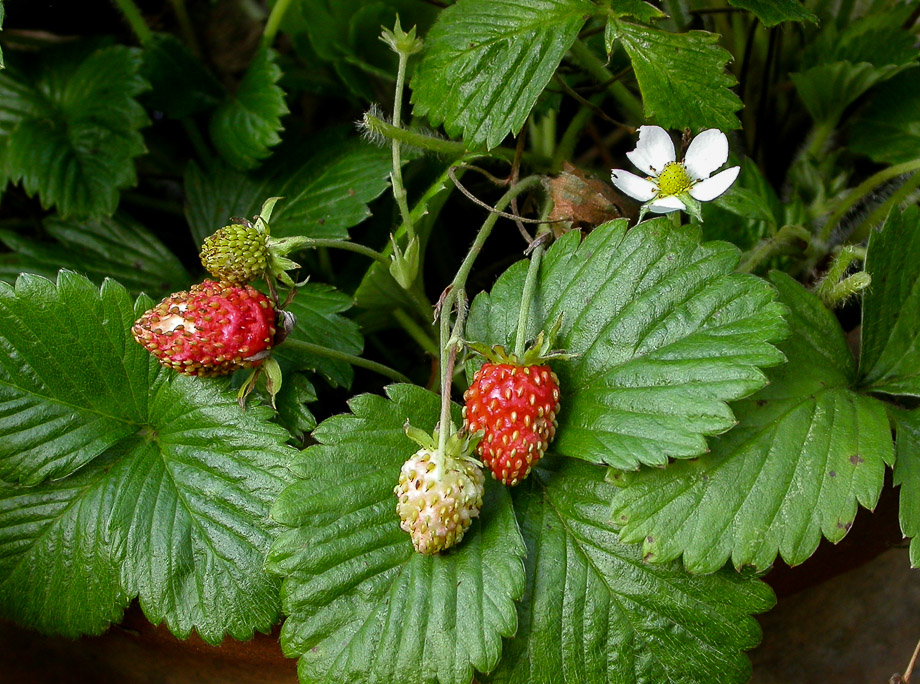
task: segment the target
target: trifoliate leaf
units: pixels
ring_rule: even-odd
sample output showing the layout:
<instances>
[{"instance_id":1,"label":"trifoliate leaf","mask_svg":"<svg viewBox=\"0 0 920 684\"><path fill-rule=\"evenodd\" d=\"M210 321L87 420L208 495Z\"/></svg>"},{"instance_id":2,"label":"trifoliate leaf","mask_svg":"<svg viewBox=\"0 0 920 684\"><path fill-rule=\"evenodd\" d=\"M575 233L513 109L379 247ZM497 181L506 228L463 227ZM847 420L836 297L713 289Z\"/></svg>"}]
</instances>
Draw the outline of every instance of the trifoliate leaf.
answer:
<instances>
[{"instance_id":1,"label":"trifoliate leaf","mask_svg":"<svg viewBox=\"0 0 920 684\"><path fill-rule=\"evenodd\" d=\"M351 298L328 285L309 283L299 289L288 310L296 316L296 326L289 339L294 341L300 340L350 354L360 354L363 348L363 339L358 324L340 314L353 306ZM350 386L353 375L352 367L346 362L299 350L292 344L281 344L274 354L297 369L309 369L320 373L334 386Z\"/></svg>"},{"instance_id":2,"label":"trifoliate leaf","mask_svg":"<svg viewBox=\"0 0 920 684\"><path fill-rule=\"evenodd\" d=\"M523 546L507 490L488 480L483 508L460 544L443 553L429 557L415 552L408 534L401 530L393 492L402 464L418 447L403 434L404 422L429 432L439 418L439 397L413 385L388 386L388 398L361 394L350 402L351 413L326 419L313 434L320 444L306 450L294 466L300 479L282 493L272 511L273 517L288 528L273 545L267 568L286 577L281 590L286 619L280 640L286 656L299 656L300 680L321 684L391 682L406 684L469 684L475 670L491 671L499 661L502 636L512 636L517 627L514 602L524 589ZM461 418L455 406L454 420Z\"/></svg>"},{"instance_id":3,"label":"trifoliate leaf","mask_svg":"<svg viewBox=\"0 0 920 684\"><path fill-rule=\"evenodd\" d=\"M585 22L599 8L585 0L533 0L523 3L506 0L460 0L456 4L444 10L426 37L426 52L412 80L414 114L427 116L436 125L443 124L449 135L463 138L469 147L496 147L509 133L518 134L536 101Z\"/></svg>"},{"instance_id":4,"label":"trifoliate leaf","mask_svg":"<svg viewBox=\"0 0 920 684\"><path fill-rule=\"evenodd\" d=\"M818 23L818 17L796 0L729 0L730 5L751 11L765 27L773 27L785 21L790 21Z\"/></svg>"},{"instance_id":5,"label":"trifoliate leaf","mask_svg":"<svg viewBox=\"0 0 920 684\"><path fill-rule=\"evenodd\" d=\"M691 458L707 451L705 436L727 431L736 423L726 402L749 395L767 383L760 366L776 365L784 358L771 343L785 335L781 306L774 301L775 294L765 281L749 275L732 273L739 259L738 249L727 243L700 243L697 227L671 228L665 219L643 222L627 232L625 219L595 229L580 245L580 233L569 233L547 250L538 277L538 285L530 315L529 340L561 316L561 327L555 343L574 357L551 363L560 378L562 398L554 450L560 454L632 470L641 464L665 465L669 458ZM520 262L501 277L490 294L476 297L467 326L467 338L488 344L508 344L514 339L527 263Z\"/></svg>"},{"instance_id":6,"label":"trifoliate leaf","mask_svg":"<svg viewBox=\"0 0 920 684\"><path fill-rule=\"evenodd\" d=\"M878 87L866 107L856 119L850 129L850 150L867 156L878 163L895 164L911 161L920 157L920 69L910 69Z\"/></svg>"},{"instance_id":7,"label":"trifoliate leaf","mask_svg":"<svg viewBox=\"0 0 920 684\"><path fill-rule=\"evenodd\" d=\"M85 57L78 58L79 51L63 48L46 55L36 77L8 71L0 74L0 147L5 174L14 182L21 182L28 195L38 195L44 208L55 206L62 217L110 216L118 205L120 189L137 184L133 158L147 151L139 129L149 122L135 97L149 86L138 73L142 57L138 50L118 45L96 50Z\"/></svg>"},{"instance_id":8,"label":"trifoliate leaf","mask_svg":"<svg viewBox=\"0 0 920 684\"><path fill-rule=\"evenodd\" d=\"M896 461L893 474L893 484L900 487L899 514L901 529L905 537L910 537L910 565L915 568L920 567L920 411L916 410L911 411L891 409L897 431L896 448Z\"/></svg>"},{"instance_id":9,"label":"trifoliate leaf","mask_svg":"<svg viewBox=\"0 0 920 684\"><path fill-rule=\"evenodd\" d=\"M181 40L170 34L154 33L151 39L145 42L141 72L151 85L151 91L143 98L150 108L161 112L170 118L181 119L215 107L220 103L224 95L223 89L217 80L191 52Z\"/></svg>"},{"instance_id":10,"label":"trifoliate leaf","mask_svg":"<svg viewBox=\"0 0 920 684\"><path fill-rule=\"evenodd\" d=\"M756 646L760 638L760 629L751 614L768 610L774 601L771 589L760 581L729 571L703 577L692 577L677 563L661 566L643 562L638 546L621 543L610 520L609 503L615 487L604 481L605 469L573 460L546 457L523 484L514 489L514 505L527 548L527 588L518 608L519 630L513 639L507 640L502 662L488 681L498 684L555 684L560 681L617 684L680 682L687 684L746 683L752 666L740 652Z\"/></svg>"},{"instance_id":11,"label":"trifoliate leaf","mask_svg":"<svg viewBox=\"0 0 920 684\"><path fill-rule=\"evenodd\" d=\"M277 205L271 221L271 234L276 237L300 235L317 238L346 238L350 227L358 224L371 215L368 205L389 187L389 173L392 168L391 152L353 139L336 141L307 156L301 151L296 162L286 153L287 159L270 162L269 167L250 176L221 166L207 175L194 163L187 168L185 183L188 200L186 213L196 244L229 222L230 217L252 217L267 197L278 196L284 198ZM312 145L300 143L307 149L316 149Z\"/></svg>"},{"instance_id":12,"label":"trifoliate leaf","mask_svg":"<svg viewBox=\"0 0 920 684\"><path fill-rule=\"evenodd\" d=\"M277 585L262 571L263 560L276 529L268 518L268 507L288 480L287 462L295 452L285 445L287 431L269 422L271 412L253 406L243 413L221 381L179 376L163 368L130 336L130 325L151 302L146 297L133 304L124 288L108 279L99 290L82 276L62 271L56 285L38 276L24 275L13 287L0 283L0 416L0 466L6 479L26 482L35 486L4 486L0 497L21 512L0 516L0 543L7 582L0 585L0 614L57 633L97 632L117 617L124 603L135 595L152 622L164 620L174 633L185 638L194 628L207 642L218 643L226 633L242 640L272 627L278 615Z\"/></svg>"},{"instance_id":13,"label":"trifoliate leaf","mask_svg":"<svg viewBox=\"0 0 920 684\"><path fill-rule=\"evenodd\" d=\"M83 273L99 284L107 277L113 277L134 293L162 294L180 289L189 281L189 275L177 257L149 230L125 215L111 218L71 220L50 217L44 221L45 231L58 242L53 243L36 241L9 231L0 231L0 240L17 255L16 265L19 272L35 273L53 279L62 267ZM15 282L16 274L0 272L7 282Z\"/></svg>"},{"instance_id":14,"label":"trifoliate leaf","mask_svg":"<svg viewBox=\"0 0 920 684\"><path fill-rule=\"evenodd\" d=\"M642 94L646 117L665 128L715 128L726 130L740 128L740 123L734 113L742 107L741 100L729 88L737 82L724 69L732 55L718 44L718 35L700 31L677 34L616 19L611 16L609 22L612 26L608 31L609 36L621 43L629 56Z\"/></svg>"},{"instance_id":15,"label":"trifoliate leaf","mask_svg":"<svg viewBox=\"0 0 920 684\"><path fill-rule=\"evenodd\" d=\"M45 632L75 638L83 634L98 634L119 621L131 598L119 582L119 559L106 538L106 520L116 493L116 480L109 475L111 462L123 455L112 449L111 454L102 457L73 476L47 483L39 487L21 487L0 483L0 616Z\"/></svg>"},{"instance_id":16,"label":"trifoliate leaf","mask_svg":"<svg viewBox=\"0 0 920 684\"><path fill-rule=\"evenodd\" d=\"M789 309L790 337L780 345L789 362L769 371L770 385L752 397L732 405L740 424L725 435L711 441L712 452L694 461L676 462L661 470L645 470L620 477L625 489L614 499L614 521L622 526L621 539L642 542L647 560L666 562L682 554L685 567L694 572L713 572L730 557L736 566L753 565L764 570L772 564L778 552L789 565L800 564L813 553L823 535L834 543L844 537L851 526L859 504L872 509L883 485L885 465L893 462L893 446L883 403L851 390L856 376L855 364L837 320L816 297L784 273L774 272L772 279Z\"/></svg>"},{"instance_id":17,"label":"trifoliate leaf","mask_svg":"<svg viewBox=\"0 0 920 684\"><path fill-rule=\"evenodd\" d=\"M284 92L277 84L282 74L276 62L277 54L269 48L262 48L256 53L235 95L220 106L212 117L210 127L211 140L222 156L233 166L242 169L253 169L272 153L269 149L280 142L281 117L289 112L284 97Z\"/></svg>"},{"instance_id":18,"label":"trifoliate leaf","mask_svg":"<svg viewBox=\"0 0 920 684\"><path fill-rule=\"evenodd\" d=\"M870 236L866 268L872 279L871 286L864 295L861 333L860 384L864 389L898 395L920 396L920 276L920 208L913 206L901 213L896 207L890 214L881 231L874 231Z\"/></svg>"}]
</instances>

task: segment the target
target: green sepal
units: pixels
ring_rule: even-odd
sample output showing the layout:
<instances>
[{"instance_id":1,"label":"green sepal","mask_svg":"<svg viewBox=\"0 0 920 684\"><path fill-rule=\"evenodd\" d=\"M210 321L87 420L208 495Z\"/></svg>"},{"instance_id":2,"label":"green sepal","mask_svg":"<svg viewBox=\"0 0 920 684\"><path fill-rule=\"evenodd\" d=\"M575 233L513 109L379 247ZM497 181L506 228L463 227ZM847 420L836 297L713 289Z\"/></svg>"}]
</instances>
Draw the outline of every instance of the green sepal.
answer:
<instances>
[{"instance_id":1,"label":"green sepal","mask_svg":"<svg viewBox=\"0 0 920 684\"><path fill-rule=\"evenodd\" d=\"M283 197L270 197L264 201L258 215L255 220L255 226L263 228L267 234L268 231L268 221L269 223L275 204Z\"/></svg>"},{"instance_id":2,"label":"green sepal","mask_svg":"<svg viewBox=\"0 0 920 684\"><path fill-rule=\"evenodd\" d=\"M562 315L560 314L548 332L542 330L536 337L533 343L520 357L512 353L508 353L504 345L496 345L490 346L477 342L464 342L466 347L484 357L492 363L514 365L523 367L527 366L542 365L551 359L568 359L577 356L558 349L552 349L562 322Z\"/></svg>"},{"instance_id":3,"label":"green sepal","mask_svg":"<svg viewBox=\"0 0 920 684\"><path fill-rule=\"evenodd\" d=\"M417 237L412 237L407 246L405 252L401 251L395 239L391 237L393 252L389 269L390 273L403 289L409 290L417 279L420 257L420 244Z\"/></svg>"},{"instance_id":4,"label":"green sepal","mask_svg":"<svg viewBox=\"0 0 920 684\"><path fill-rule=\"evenodd\" d=\"M275 400L278 393L281 389L283 380L281 368L277 360L270 356L261 364L261 368L264 369L266 390L268 392L271 402L273 408L277 409Z\"/></svg>"},{"instance_id":5,"label":"green sepal","mask_svg":"<svg viewBox=\"0 0 920 684\"><path fill-rule=\"evenodd\" d=\"M701 213L701 203L692 197L686 192L677 195L677 197L684 205L686 212L699 223L703 223L703 219Z\"/></svg>"},{"instance_id":6,"label":"green sepal","mask_svg":"<svg viewBox=\"0 0 920 684\"><path fill-rule=\"evenodd\" d=\"M395 52L399 54L408 56L420 52L423 47L423 39L416 37L416 26L414 26L406 33L401 27L398 15L393 30L384 28L379 39L386 44Z\"/></svg>"},{"instance_id":7,"label":"green sepal","mask_svg":"<svg viewBox=\"0 0 920 684\"><path fill-rule=\"evenodd\" d=\"M474 461L479 465L479 461L471 456L485 433L481 430L474 433L469 433L464 430L460 430L452 433L448 438L443 456L458 460L464 459ZM436 427L430 434L411 425L407 419L404 425L404 430L408 438L424 449L437 453L438 447L440 428Z\"/></svg>"}]
</instances>

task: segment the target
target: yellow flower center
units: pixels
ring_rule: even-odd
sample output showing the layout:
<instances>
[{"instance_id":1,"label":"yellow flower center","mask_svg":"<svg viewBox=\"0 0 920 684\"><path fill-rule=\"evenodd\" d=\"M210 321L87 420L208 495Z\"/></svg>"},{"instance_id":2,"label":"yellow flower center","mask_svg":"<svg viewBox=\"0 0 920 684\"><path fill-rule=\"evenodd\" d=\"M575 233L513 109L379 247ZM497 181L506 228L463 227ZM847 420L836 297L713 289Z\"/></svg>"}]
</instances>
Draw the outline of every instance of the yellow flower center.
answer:
<instances>
[{"instance_id":1,"label":"yellow flower center","mask_svg":"<svg viewBox=\"0 0 920 684\"><path fill-rule=\"evenodd\" d=\"M678 162L668 162L664 167L657 180L660 196L670 196L677 195L686 191L691 187L691 180L687 173L683 164Z\"/></svg>"}]
</instances>

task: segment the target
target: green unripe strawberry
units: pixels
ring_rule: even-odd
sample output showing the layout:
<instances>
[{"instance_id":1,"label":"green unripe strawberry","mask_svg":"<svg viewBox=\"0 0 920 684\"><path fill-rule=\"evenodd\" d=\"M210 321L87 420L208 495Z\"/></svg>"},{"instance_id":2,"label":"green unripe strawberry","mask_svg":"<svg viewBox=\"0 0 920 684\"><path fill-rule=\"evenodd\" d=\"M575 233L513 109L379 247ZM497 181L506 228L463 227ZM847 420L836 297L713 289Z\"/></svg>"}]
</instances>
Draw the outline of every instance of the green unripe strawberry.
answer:
<instances>
[{"instance_id":1,"label":"green unripe strawberry","mask_svg":"<svg viewBox=\"0 0 920 684\"><path fill-rule=\"evenodd\" d=\"M265 271L268 265L270 256L267 244L268 235L252 225L233 224L223 227L204 240L200 256L202 264L211 275L222 281L240 284L246 284L260 277Z\"/></svg>"}]
</instances>

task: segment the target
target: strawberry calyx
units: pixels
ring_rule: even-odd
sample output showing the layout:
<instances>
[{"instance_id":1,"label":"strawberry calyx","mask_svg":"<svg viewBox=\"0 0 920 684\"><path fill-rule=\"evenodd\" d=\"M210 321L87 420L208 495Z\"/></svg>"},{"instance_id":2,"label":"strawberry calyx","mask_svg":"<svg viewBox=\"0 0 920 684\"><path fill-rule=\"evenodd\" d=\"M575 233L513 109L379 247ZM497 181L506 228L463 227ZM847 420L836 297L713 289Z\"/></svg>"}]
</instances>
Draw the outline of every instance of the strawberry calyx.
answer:
<instances>
[{"instance_id":1,"label":"strawberry calyx","mask_svg":"<svg viewBox=\"0 0 920 684\"><path fill-rule=\"evenodd\" d=\"M575 355L560 349L552 349L556 336L561 326L562 319L561 314L548 332L541 331L530 346L520 355L509 353L504 345L494 345L490 346L477 342L466 341L464 346L482 356L488 361L494 364L503 364L522 367L544 365L549 361L573 358Z\"/></svg>"}]
</instances>

